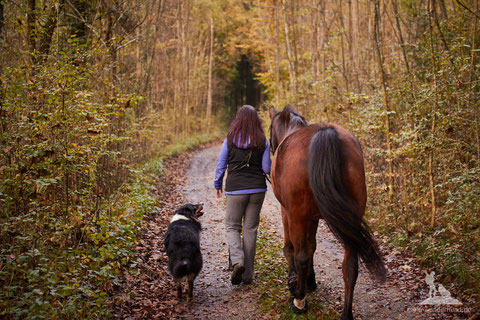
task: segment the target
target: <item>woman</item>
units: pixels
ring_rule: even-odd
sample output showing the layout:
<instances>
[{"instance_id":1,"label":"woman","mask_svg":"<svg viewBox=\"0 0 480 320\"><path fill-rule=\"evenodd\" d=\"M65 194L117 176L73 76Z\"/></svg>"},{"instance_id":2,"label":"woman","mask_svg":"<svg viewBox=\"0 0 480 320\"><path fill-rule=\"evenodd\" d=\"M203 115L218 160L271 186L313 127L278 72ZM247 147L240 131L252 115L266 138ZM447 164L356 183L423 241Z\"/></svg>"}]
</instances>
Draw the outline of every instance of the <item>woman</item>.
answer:
<instances>
[{"instance_id":1,"label":"woman","mask_svg":"<svg viewBox=\"0 0 480 320\"><path fill-rule=\"evenodd\" d=\"M251 105L244 105L238 110L236 118L232 121L218 157L214 185L218 197L222 197L222 187L225 171L227 171L225 190L227 196L225 221L227 242L229 247L230 262L233 267L231 278L232 284L237 285L241 283L250 284L253 278L253 271L260 212L267 189L265 175L270 173L271 163L269 146L263 130L261 120L256 110ZM242 235L242 219L243 221L243 239Z\"/></svg>"}]
</instances>

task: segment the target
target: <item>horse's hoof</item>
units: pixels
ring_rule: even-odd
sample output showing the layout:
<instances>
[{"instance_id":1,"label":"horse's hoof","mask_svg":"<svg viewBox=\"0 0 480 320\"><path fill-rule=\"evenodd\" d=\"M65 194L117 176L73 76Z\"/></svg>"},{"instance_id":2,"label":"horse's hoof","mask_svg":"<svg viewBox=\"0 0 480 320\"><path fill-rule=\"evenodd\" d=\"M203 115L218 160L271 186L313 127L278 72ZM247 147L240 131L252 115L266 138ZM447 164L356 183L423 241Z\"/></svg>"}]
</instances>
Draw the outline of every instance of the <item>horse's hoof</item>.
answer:
<instances>
[{"instance_id":1,"label":"horse's hoof","mask_svg":"<svg viewBox=\"0 0 480 320\"><path fill-rule=\"evenodd\" d=\"M352 311L348 312L344 312L346 311L342 312L342 314L340 319L343 320L354 320Z\"/></svg>"},{"instance_id":2,"label":"horse's hoof","mask_svg":"<svg viewBox=\"0 0 480 320\"><path fill-rule=\"evenodd\" d=\"M292 298L289 304L289 309L290 309L296 314L304 314L308 312L308 308L306 300L305 299L307 298L304 298L304 305L303 309L301 309L296 306L295 305L294 300L296 299Z\"/></svg>"},{"instance_id":3,"label":"horse's hoof","mask_svg":"<svg viewBox=\"0 0 480 320\"><path fill-rule=\"evenodd\" d=\"M291 275L293 276L289 276L287 284L288 284L289 291L293 294L295 294L296 287L297 283L297 276L295 275Z\"/></svg>"}]
</instances>

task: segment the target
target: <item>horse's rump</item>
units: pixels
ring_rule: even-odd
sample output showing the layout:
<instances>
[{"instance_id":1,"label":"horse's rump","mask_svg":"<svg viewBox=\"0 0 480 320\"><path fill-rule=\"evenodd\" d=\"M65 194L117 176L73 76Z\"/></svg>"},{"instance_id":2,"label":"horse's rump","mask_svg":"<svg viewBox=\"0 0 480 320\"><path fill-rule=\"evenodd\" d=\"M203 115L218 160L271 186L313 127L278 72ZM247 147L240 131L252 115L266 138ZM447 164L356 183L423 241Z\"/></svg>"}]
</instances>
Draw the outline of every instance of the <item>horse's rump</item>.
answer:
<instances>
[{"instance_id":1,"label":"horse's rump","mask_svg":"<svg viewBox=\"0 0 480 320\"><path fill-rule=\"evenodd\" d=\"M338 240L356 252L371 274L379 279L384 280L386 272L384 265L380 256L378 247L367 224L363 219L366 197L363 163L363 157L357 140L347 131L337 126L327 124L317 125L318 129L313 135L310 142L308 161L309 181L317 208L326 222L329 228ZM359 192L354 194L354 190Z\"/></svg>"}]
</instances>

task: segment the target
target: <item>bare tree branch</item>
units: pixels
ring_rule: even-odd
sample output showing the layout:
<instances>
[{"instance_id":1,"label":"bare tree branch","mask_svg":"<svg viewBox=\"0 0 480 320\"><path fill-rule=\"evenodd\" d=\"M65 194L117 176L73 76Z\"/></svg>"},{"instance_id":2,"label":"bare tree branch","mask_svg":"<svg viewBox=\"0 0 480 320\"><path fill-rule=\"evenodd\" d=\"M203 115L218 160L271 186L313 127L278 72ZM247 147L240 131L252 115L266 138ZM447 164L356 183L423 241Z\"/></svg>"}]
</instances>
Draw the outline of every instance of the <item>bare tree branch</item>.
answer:
<instances>
[{"instance_id":1,"label":"bare tree branch","mask_svg":"<svg viewBox=\"0 0 480 320\"><path fill-rule=\"evenodd\" d=\"M459 5L475 16L475 17L480 18L480 16L474 12L459 0L455 0Z\"/></svg>"}]
</instances>

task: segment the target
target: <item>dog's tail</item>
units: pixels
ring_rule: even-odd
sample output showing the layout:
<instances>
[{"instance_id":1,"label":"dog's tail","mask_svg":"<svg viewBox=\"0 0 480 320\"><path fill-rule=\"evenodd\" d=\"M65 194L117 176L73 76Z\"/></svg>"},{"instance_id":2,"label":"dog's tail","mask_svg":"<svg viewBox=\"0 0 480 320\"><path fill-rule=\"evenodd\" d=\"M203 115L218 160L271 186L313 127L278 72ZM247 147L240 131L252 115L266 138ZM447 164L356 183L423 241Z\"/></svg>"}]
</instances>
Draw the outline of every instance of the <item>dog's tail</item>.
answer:
<instances>
[{"instance_id":1,"label":"dog's tail","mask_svg":"<svg viewBox=\"0 0 480 320\"><path fill-rule=\"evenodd\" d=\"M172 270L172 274L174 278L180 278L186 276L192 272L191 269L191 263L189 259L185 259L181 260L174 265Z\"/></svg>"}]
</instances>

